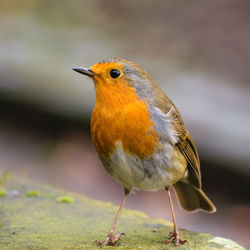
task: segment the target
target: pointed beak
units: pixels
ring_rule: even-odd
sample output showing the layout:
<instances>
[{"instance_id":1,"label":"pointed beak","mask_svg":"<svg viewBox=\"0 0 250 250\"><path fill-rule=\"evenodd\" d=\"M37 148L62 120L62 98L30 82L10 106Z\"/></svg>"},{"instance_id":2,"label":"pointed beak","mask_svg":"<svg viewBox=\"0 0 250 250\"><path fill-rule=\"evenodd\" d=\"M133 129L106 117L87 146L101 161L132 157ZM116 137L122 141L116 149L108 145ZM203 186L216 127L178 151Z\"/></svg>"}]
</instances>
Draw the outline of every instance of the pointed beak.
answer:
<instances>
[{"instance_id":1,"label":"pointed beak","mask_svg":"<svg viewBox=\"0 0 250 250\"><path fill-rule=\"evenodd\" d=\"M93 77L95 74L92 70L88 68L75 67L73 68L72 69L77 72L85 75L91 77Z\"/></svg>"}]
</instances>

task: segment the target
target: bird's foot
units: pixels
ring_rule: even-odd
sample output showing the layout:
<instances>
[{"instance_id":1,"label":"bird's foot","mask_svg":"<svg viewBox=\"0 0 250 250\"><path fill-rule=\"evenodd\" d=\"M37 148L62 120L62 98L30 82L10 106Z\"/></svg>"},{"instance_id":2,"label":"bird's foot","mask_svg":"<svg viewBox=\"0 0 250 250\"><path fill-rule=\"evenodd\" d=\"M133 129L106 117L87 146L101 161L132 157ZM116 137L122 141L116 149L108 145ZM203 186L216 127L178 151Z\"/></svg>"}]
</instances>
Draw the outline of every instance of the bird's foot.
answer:
<instances>
[{"instance_id":1,"label":"bird's foot","mask_svg":"<svg viewBox=\"0 0 250 250\"><path fill-rule=\"evenodd\" d=\"M104 246L108 246L109 245L114 246L116 243L121 237L122 236L126 236L125 233L120 233L117 235L112 234L114 233L109 233L109 234L105 240L103 241L95 241L96 244L102 247Z\"/></svg>"},{"instance_id":2,"label":"bird's foot","mask_svg":"<svg viewBox=\"0 0 250 250\"><path fill-rule=\"evenodd\" d=\"M167 244L171 243L174 243L176 247L180 242L180 244L184 244L187 243L187 240L181 240L179 237L179 233L178 231L176 232L171 232L170 234L170 238L166 240L165 240L162 242Z\"/></svg>"}]
</instances>

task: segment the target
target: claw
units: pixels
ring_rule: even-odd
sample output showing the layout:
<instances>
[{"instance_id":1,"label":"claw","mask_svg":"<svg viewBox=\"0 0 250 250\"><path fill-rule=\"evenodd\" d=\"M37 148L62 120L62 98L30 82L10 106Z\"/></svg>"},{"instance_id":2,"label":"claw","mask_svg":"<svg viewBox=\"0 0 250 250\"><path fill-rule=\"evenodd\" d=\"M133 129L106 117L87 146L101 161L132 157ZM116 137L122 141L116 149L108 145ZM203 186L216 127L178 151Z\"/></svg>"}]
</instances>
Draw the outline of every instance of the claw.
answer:
<instances>
[{"instance_id":1,"label":"claw","mask_svg":"<svg viewBox=\"0 0 250 250\"><path fill-rule=\"evenodd\" d=\"M125 233L123 232L118 234L120 239L121 236L123 236L127 237Z\"/></svg>"},{"instance_id":2,"label":"claw","mask_svg":"<svg viewBox=\"0 0 250 250\"><path fill-rule=\"evenodd\" d=\"M112 233L108 235L106 239L103 241L97 241L96 239L95 244L96 244L102 247L104 246L108 246L109 245L114 246L116 243L121 237L121 236L125 236L126 238L126 234L122 232L123 233L120 233L117 235L112 234Z\"/></svg>"},{"instance_id":3,"label":"claw","mask_svg":"<svg viewBox=\"0 0 250 250\"><path fill-rule=\"evenodd\" d=\"M167 244L171 243L174 243L176 247L177 245L178 247L179 242L181 244L184 244L188 242L187 240L182 240L179 238L179 234L178 232L174 232L172 233L171 231L170 235L170 239L165 240L162 242Z\"/></svg>"}]
</instances>

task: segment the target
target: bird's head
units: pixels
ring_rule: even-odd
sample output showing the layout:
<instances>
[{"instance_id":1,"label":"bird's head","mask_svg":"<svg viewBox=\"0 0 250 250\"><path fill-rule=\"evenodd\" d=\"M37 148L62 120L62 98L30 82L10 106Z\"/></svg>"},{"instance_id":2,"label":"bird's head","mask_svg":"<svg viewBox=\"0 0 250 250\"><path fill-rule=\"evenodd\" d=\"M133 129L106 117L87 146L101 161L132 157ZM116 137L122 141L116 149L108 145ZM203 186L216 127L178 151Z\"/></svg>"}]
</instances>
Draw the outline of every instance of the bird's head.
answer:
<instances>
[{"instance_id":1,"label":"bird's head","mask_svg":"<svg viewBox=\"0 0 250 250\"><path fill-rule=\"evenodd\" d=\"M129 89L136 92L136 95L141 99L147 99L152 97L153 81L145 70L144 70L138 65L131 61L125 59L117 58L111 58L113 59L103 61L95 64L89 68L85 68L77 67L72 69L91 78L94 80L97 94L98 95L99 91L101 94L105 92L99 90L107 89L116 94L121 94L125 92Z\"/></svg>"}]
</instances>

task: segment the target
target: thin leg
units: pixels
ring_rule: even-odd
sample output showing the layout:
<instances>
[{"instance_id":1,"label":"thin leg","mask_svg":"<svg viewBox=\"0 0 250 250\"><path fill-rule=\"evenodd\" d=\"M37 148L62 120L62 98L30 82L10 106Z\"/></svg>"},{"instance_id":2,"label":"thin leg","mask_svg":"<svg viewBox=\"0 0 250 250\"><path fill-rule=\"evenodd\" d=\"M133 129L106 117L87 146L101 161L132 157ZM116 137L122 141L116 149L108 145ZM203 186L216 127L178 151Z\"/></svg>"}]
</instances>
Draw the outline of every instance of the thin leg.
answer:
<instances>
[{"instance_id":1,"label":"thin leg","mask_svg":"<svg viewBox=\"0 0 250 250\"><path fill-rule=\"evenodd\" d=\"M110 231L111 234L114 233L115 228L121 212L123 208L128 195L129 194L124 194L124 196L121 203L115 218Z\"/></svg>"},{"instance_id":2,"label":"thin leg","mask_svg":"<svg viewBox=\"0 0 250 250\"><path fill-rule=\"evenodd\" d=\"M178 229L176 225L175 213L174 212L173 204L170 191L167 189L166 188L168 195L169 202L171 210L171 211L174 227L174 232L170 234L170 239L166 240L164 240L164 243L169 243L174 242L176 246L180 243L183 244L187 243L187 240L181 240L179 237L179 233Z\"/></svg>"},{"instance_id":3,"label":"thin leg","mask_svg":"<svg viewBox=\"0 0 250 250\"><path fill-rule=\"evenodd\" d=\"M170 191L168 189L167 194L168 192L168 198L171 210L172 217L174 226L174 232L178 232L178 230L176 224L175 215L174 211L173 204Z\"/></svg>"},{"instance_id":4,"label":"thin leg","mask_svg":"<svg viewBox=\"0 0 250 250\"><path fill-rule=\"evenodd\" d=\"M118 235L114 235L114 231L118 220L123 207L124 207L125 202L128 196L129 192L128 193L126 190L121 203L115 218L109 233L106 239L107 240L101 241L96 241L97 244L102 246L106 246L110 244L114 246L117 241L119 240L122 235L126 235L123 233L119 233Z\"/></svg>"}]
</instances>

